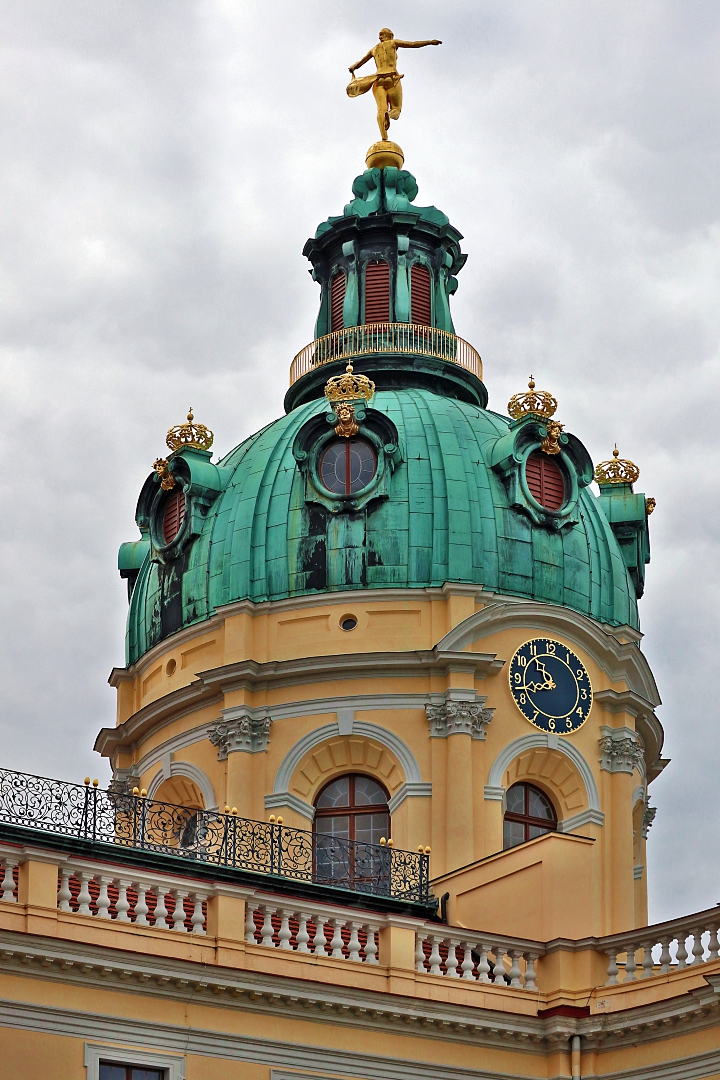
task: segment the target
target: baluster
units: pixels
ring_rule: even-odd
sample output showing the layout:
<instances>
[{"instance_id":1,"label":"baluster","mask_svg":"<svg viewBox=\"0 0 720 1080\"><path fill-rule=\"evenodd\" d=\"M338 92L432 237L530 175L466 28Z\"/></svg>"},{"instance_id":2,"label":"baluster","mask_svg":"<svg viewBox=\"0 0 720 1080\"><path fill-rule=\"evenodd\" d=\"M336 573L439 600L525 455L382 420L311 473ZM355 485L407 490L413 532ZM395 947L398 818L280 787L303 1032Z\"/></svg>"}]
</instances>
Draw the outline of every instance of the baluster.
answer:
<instances>
[{"instance_id":1,"label":"baluster","mask_svg":"<svg viewBox=\"0 0 720 1080\"><path fill-rule=\"evenodd\" d=\"M686 948L686 937L682 934L677 937L676 961L678 965L681 965L687 961L688 955Z\"/></svg>"},{"instance_id":2,"label":"baluster","mask_svg":"<svg viewBox=\"0 0 720 1080\"><path fill-rule=\"evenodd\" d=\"M291 909L281 908L281 923L278 935L280 949L287 951L292 949L290 942L292 935L289 924L290 918L295 914Z\"/></svg>"},{"instance_id":3,"label":"baluster","mask_svg":"<svg viewBox=\"0 0 720 1080\"><path fill-rule=\"evenodd\" d=\"M369 924L365 924L364 928L367 936L366 944L364 949L365 955L365 962L368 964L378 964L378 947L375 940L376 932L376 928Z\"/></svg>"},{"instance_id":4,"label":"baluster","mask_svg":"<svg viewBox=\"0 0 720 1080\"><path fill-rule=\"evenodd\" d=\"M245 939L246 943L255 944L256 942L255 933L256 929L254 919L254 912L258 906L252 901L248 899L246 902L246 918L244 927L245 933Z\"/></svg>"},{"instance_id":5,"label":"baluster","mask_svg":"<svg viewBox=\"0 0 720 1080\"><path fill-rule=\"evenodd\" d=\"M629 945L627 949L625 969L625 983L636 980L636 973L637 965L635 955L635 949L634 945Z\"/></svg>"},{"instance_id":6,"label":"baluster","mask_svg":"<svg viewBox=\"0 0 720 1080\"><path fill-rule=\"evenodd\" d=\"M71 912L71 903L72 895L69 884L69 880L73 873L72 869L64 866L61 870L61 880L58 892L58 910L67 912ZM6 899L5 892L2 900ZM3 880L3 889L6 883Z\"/></svg>"},{"instance_id":7,"label":"baluster","mask_svg":"<svg viewBox=\"0 0 720 1080\"><path fill-rule=\"evenodd\" d=\"M324 932L326 924L328 920L326 916L322 915L316 915L315 920L316 928L314 937L313 948L314 955L327 955L326 949L327 939Z\"/></svg>"},{"instance_id":8,"label":"baluster","mask_svg":"<svg viewBox=\"0 0 720 1080\"><path fill-rule=\"evenodd\" d=\"M84 915L91 915L90 905L92 898L89 889L89 882L92 878L92 875L84 871L76 875L80 881L80 890L77 898L78 906L78 913Z\"/></svg>"},{"instance_id":9,"label":"baluster","mask_svg":"<svg viewBox=\"0 0 720 1080\"><path fill-rule=\"evenodd\" d=\"M459 940L455 939L448 939L447 943L448 947L448 953L446 961L446 974L448 977L457 978L459 977L457 971L458 964L456 952L456 949L459 944Z\"/></svg>"},{"instance_id":10,"label":"baluster","mask_svg":"<svg viewBox=\"0 0 720 1080\"><path fill-rule=\"evenodd\" d=\"M112 876L104 875L94 875L99 884L99 893L96 904L97 908L97 917L104 919L110 919L109 907L111 902L108 893L108 887L114 880Z\"/></svg>"},{"instance_id":11,"label":"baluster","mask_svg":"<svg viewBox=\"0 0 720 1080\"><path fill-rule=\"evenodd\" d=\"M424 938L420 932L416 932L415 966L418 972L424 972L427 970L425 964L425 955L423 946Z\"/></svg>"},{"instance_id":12,"label":"baluster","mask_svg":"<svg viewBox=\"0 0 720 1080\"><path fill-rule=\"evenodd\" d=\"M489 946L485 943L480 943L479 949L480 957L477 968L478 974L478 981L482 983L491 983L489 975L490 969L488 958Z\"/></svg>"},{"instance_id":13,"label":"baluster","mask_svg":"<svg viewBox=\"0 0 720 1080\"><path fill-rule=\"evenodd\" d=\"M310 939L307 927L307 923L312 916L308 913L300 912L298 916L299 920L299 928L296 937L297 951L303 953L311 953L308 944Z\"/></svg>"},{"instance_id":14,"label":"baluster","mask_svg":"<svg viewBox=\"0 0 720 1080\"><path fill-rule=\"evenodd\" d=\"M472 957L472 942L463 942L462 946L464 953L461 969L463 973L462 979L474 981L474 976L473 972L474 968L474 961Z\"/></svg>"},{"instance_id":15,"label":"baluster","mask_svg":"<svg viewBox=\"0 0 720 1080\"><path fill-rule=\"evenodd\" d=\"M192 929L192 933L198 935L206 935L205 922L205 916L203 912L203 904L207 899L206 894L195 892L192 895L194 907L191 919Z\"/></svg>"},{"instance_id":16,"label":"baluster","mask_svg":"<svg viewBox=\"0 0 720 1080\"><path fill-rule=\"evenodd\" d=\"M654 975L654 963L652 955L653 943L647 942L642 944L643 952L643 958L641 964L643 972L642 977L643 979L655 976Z\"/></svg>"},{"instance_id":17,"label":"baluster","mask_svg":"<svg viewBox=\"0 0 720 1080\"><path fill-rule=\"evenodd\" d=\"M128 914L130 908L130 904L127 895L127 889L132 885L131 881L124 879L118 879L118 898L116 902L116 921L127 923L131 921Z\"/></svg>"},{"instance_id":18,"label":"baluster","mask_svg":"<svg viewBox=\"0 0 720 1080\"><path fill-rule=\"evenodd\" d=\"M4 872L3 879L0 888L2 888L2 900L6 902L17 902L14 894L15 884L13 871L18 862L12 858L6 858L3 860ZM69 907L67 909L61 908L61 910L70 910Z\"/></svg>"},{"instance_id":19,"label":"baluster","mask_svg":"<svg viewBox=\"0 0 720 1080\"><path fill-rule=\"evenodd\" d=\"M332 920L332 925L334 929L334 934L330 944L332 958L344 959L343 950L344 944L341 931L344 924L344 919L337 918Z\"/></svg>"},{"instance_id":20,"label":"baluster","mask_svg":"<svg viewBox=\"0 0 720 1080\"><path fill-rule=\"evenodd\" d=\"M533 990L537 989L536 982L536 973L535 964L538 958L537 954L528 953L526 957L525 988L527 990Z\"/></svg>"},{"instance_id":21,"label":"baluster","mask_svg":"<svg viewBox=\"0 0 720 1080\"><path fill-rule=\"evenodd\" d=\"M717 959L720 954L720 947L718 943L717 926L710 926L709 931L708 952L709 950L708 962L711 962Z\"/></svg>"},{"instance_id":22,"label":"baluster","mask_svg":"<svg viewBox=\"0 0 720 1080\"><path fill-rule=\"evenodd\" d=\"M522 984L521 980L522 972L519 964L519 960L523 955L522 951L513 950L510 954L512 962L509 973L510 981L510 986L518 988L522 988Z\"/></svg>"},{"instance_id":23,"label":"baluster","mask_svg":"<svg viewBox=\"0 0 720 1080\"><path fill-rule=\"evenodd\" d=\"M492 948L495 958L495 964L493 976L493 982L497 984L507 985L506 978L507 970L505 966L504 955L504 950L502 946L497 945Z\"/></svg>"},{"instance_id":24,"label":"baluster","mask_svg":"<svg viewBox=\"0 0 720 1080\"><path fill-rule=\"evenodd\" d=\"M261 905L261 909L264 914L264 920L261 932L262 937L261 944L266 947L275 948L273 939L274 935L274 930L272 922L272 915L277 909L268 905Z\"/></svg>"},{"instance_id":25,"label":"baluster","mask_svg":"<svg viewBox=\"0 0 720 1080\"><path fill-rule=\"evenodd\" d=\"M670 944L671 939L665 937L661 942L661 952L659 960L660 966L660 975L665 974L669 972L671 963Z\"/></svg>"},{"instance_id":26,"label":"baluster","mask_svg":"<svg viewBox=\"0 0 720 1080\"><path fill-rule=\"evenodd\" d=\"M167 921L168 912L165 903L165 889L161 887L154 890L156 897L156 904L154 914L154 924L156 928L168 929L170 924Z\"/></svg>"},{"instance_id":27,"label":"baluster","mask_svg":"<svg viewBox=\"0 0 720 1080\"><path fill-rule=\"evenodd\" d=\"M173 916L172 930L178 932L187 932L185 921L186 916L184 908L184 899L189 895L188 892L178 889L173 889L171 893L175 901L175 906Z\"/></svg>"},{"instance_id":28,"label":"baluster","mask_svg":"<svg viewBox=\"0 0 720 1080\"><path fill-rule=\"evenodd\" d=\"M362 958L360 954L360 950L361 946L359 938L359 931L362 927L362 922L354 921L349 921L350 932L350 937L348 943L348 960L356 962L362 962Z\"/></svg>"},{"instance_id":29,"label":"baluster","mask_svg":"<svg viewBox=\"0 0 720 1080\"><path fill-rule=\"evenodd\" d=\"M430 969L430 973L436 975L442 975L441 964L440 944L443 940L441 936L433 935L429 937L432 947L431 953L429 959Z\"/></svg>"},{"instance_id":30,"label":"baluster","mask_svg":"<svg viewBox=\"0 0 720 1080\"><path fill-rule=\"evenodd\" d=\"M702 941L703 930L699 928L693 931L693 943L692 952L695 963L703 963L704 948Z\"/></svg>"},{"instance_id":31,"label":"baluster","mask_svg":"<svg viewBox=\"0 0 720 1080\"><path fill-rule=\"evenodd\" d=\"M143 882L135 881L133 886L137 894L137 898L134 909L135 921L135 926L146 926L150 925L147 918L149 910L146 900L147 885Z\"/></svg>"},{"instance_id":32,"label":"baluster","mask_svg":"<svg viewBox=\"0 0 720 1080\"><path fill-rule=\"evenodd\" d=\"M611 950L606 953L609 959L606 975L607 974L606 986L618 984L618 978L619 970L617 962L617 950Z\"/></svg>"}]
</instances>

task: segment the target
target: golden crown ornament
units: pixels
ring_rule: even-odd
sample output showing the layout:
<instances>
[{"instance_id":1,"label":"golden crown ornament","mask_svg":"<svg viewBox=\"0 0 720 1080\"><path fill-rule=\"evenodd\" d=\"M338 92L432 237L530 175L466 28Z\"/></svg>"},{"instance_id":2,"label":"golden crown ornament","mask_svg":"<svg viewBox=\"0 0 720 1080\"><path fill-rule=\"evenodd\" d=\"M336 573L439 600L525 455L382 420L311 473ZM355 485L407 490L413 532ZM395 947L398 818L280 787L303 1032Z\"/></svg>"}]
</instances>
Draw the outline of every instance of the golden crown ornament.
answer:
<instances>
[{"instance_id":1,"label":"golden crown ornament","mask_svg":"<svg viewBox=\"0 0 720 1080\"><path fill-rule=\"evenodd\" d=\"M612 459L598 463L595 470L594 479L600 485L608 485L624 483L631 484L638 480L640 472L639 468L630 460L620 458L618 449L616 444L615 446Z\"/></svg>"},{"instance_id":2,"label":"golden crown ornament","mask_svg":"<svg viewBox=\"0 0 720 1080\"><path fill-rule=\"evenodd\" d=\"M508 413L515 421L529 415L535 415L549 420L556 412L558 405L557 399L548 392L535 390L535 383L531 374L528 384L528 391L513 395L508 404Z\"/></svg>"},{"instance_id":3,"label":"golden crown ornament","mask_svg":"<svg viewBox=\"0 0 720 1080\"><path fill-rule=\"evenodd\" d=\"M194 415L191 407L187 415L187 422L173 427L167 432L166 444L171 451L175 451L184 447L188 447L203 450L209 450L213 444L214 438L213 432L204 425L194 423Z\"/></svg>"},{"instance_id":4,"label":"golden crown ornament","mask_svg":"<svg viewBox=\"0 0 720 1080\"><path fill-rule=\"evenodd\" d=\"M326 384L324 393L329 402L355 401L361 399L370 400L376 391L374 382L362 374L355 374L352 363L348 362L345 373L330 378Z\"/></svg>"}]
</instances>

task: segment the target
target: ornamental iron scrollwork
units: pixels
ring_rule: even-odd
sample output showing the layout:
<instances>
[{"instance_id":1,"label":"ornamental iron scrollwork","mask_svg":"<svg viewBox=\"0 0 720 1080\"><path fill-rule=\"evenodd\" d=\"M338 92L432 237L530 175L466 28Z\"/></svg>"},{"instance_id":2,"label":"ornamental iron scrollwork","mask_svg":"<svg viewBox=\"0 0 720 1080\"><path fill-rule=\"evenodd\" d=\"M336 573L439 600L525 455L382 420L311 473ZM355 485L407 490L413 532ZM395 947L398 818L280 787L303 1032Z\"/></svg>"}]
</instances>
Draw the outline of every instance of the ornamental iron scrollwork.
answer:
<instances>
[{"instance_id":1,"label":"ornamental iron scrollwork","mask_svg":"<svg viewBox=\"0 0 720 1080\"><path fill-rule=\"evenodd\" d=\"M154 800L139 795L78 785L22 773L0 770L0 821L24 829L129 849L157 852L190 861L350 891L423 904L429 901L429 858L427 854L325 836L271 822L248 820L231 813L185 807Z\"/></svg>"}]
</instances>

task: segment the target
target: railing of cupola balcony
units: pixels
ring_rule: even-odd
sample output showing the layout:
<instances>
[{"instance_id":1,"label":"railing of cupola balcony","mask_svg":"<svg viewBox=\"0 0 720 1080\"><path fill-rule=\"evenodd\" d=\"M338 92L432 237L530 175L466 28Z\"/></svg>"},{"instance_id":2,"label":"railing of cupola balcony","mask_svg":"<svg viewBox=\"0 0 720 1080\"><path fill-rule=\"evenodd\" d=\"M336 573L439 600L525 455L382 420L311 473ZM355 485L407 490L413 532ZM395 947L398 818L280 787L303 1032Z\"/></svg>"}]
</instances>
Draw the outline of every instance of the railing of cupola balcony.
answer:
<instances>
[{"instance_id":1,"label":"railing of cupola balcony","mask_svg":"<svg viewBox=\"0 0 720 1080\"><path fill-rule=\"evenodd\" d=\"M377 323L351 327L328 334L310 343L295 356L290 369L290 385L309 372L332 361L360 358L364 356L405 355L434 358L453 363L482 378L482 363L479 354L469 343L453 334L438 328L409 323Z\"/></svg>"},{"instance_id":2,"label":"railing of cupola balcony","mask_svg":"<svg viewBox=\"0 0 720 1080\"><path fill-rule=\"evenodd\" d=\"M322 835L273 823L245 819L236 815L184 807L86 785L77 785L29 774L0 770L0 823L109 846L156 852L210 865L416 903L429 902L429 855Z\"/></svg>"}]
</instances>

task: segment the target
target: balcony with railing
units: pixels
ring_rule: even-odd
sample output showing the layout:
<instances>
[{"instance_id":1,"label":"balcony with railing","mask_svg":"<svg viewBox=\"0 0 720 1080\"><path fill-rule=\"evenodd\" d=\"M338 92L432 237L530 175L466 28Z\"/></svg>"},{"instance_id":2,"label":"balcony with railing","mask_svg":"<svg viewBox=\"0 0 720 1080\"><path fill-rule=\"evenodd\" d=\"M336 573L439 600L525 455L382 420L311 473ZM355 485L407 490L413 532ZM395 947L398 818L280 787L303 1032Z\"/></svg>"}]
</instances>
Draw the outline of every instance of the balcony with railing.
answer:
<instances>
[{"instance_id":1,"label":"balcony with railing","mask_svg":"<svg viewBox=\"0 0 720 1080\"><path fill-rule=\"evenodd\" d=\"M346 361L369 357L387 357L400 356L432 358L453 364L470 372L482 380L482 361L476 350L466 341L449 332L433 327L410 323L392 323L388 322L360 325L339 330L319 338L309 344L296 355L290 367L290 386L305 375L333 361Z\"/></svg>"}]
</instances>

